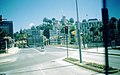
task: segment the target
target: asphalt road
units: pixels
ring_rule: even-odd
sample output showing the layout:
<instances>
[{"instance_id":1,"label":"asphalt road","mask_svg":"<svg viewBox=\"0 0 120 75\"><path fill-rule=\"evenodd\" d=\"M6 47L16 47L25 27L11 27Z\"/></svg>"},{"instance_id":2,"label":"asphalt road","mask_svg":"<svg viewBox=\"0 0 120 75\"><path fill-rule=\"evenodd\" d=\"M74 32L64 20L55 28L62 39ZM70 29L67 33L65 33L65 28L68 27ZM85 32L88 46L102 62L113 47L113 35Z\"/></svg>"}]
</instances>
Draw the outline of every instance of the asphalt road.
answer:
<instances>
[{"instance_id":1,"label":"asphalt road","mask_svg":"<svg viewBox=\"0 0 120 75\"><path fill-rule=\"evenodd\" d=\"M16 58L16 61L12 62L8 62L4 64L0 64L0 73L2 73L2 72L7 74L8 75L82 75L80 74L85 75L98 75L100 74L83 68L78 67L68 63L64 62L60 60L58 60L59 58L66 57L66 50L64 49L57 48L53 46L48 46L44 48L45 51L44 51L39 48L29 48L21 49L18 53L14 55L9 57L4 57L7 58ZM93 61L103 63L104 61L104 56L100 54L88 53L84 52L82 53L83 57L83 61ZM75 57L79 58L79 54L78 51L69 51L69 57ZM111 56L111 62L114 58L115 61L118 60L119 57L117 58L113 56Z\"/></svg>"}]
</instances>

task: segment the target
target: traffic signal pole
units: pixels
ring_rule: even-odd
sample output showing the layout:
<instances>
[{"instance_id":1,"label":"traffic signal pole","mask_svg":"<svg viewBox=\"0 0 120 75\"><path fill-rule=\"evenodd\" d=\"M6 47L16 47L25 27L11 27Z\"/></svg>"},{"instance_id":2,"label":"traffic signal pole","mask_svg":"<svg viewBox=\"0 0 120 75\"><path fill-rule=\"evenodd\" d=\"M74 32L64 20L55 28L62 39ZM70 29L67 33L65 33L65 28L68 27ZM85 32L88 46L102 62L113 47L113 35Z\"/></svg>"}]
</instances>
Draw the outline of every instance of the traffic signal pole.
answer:
<instances>
[{"instance_id":1,"label":"traffic signal pole","mask_svg":"<svg viewBox=\"0 0 120 75\"><path fill-rule=\"evenodd\" d=\"M68 52L68 26L65 26L65 29L66 41L67 53L67 59L69 55Z\"/></svg>"},{"instance_id":2,"label":"traffic signal pole","mask_svg":"<svg viewBox=\"0 0 120 75\"><path fill-rule=\"evenodd\" d=\"M66 40L67 52L67 59L69 57L68 50L68 34L66 34Z\"/></svg>"}]
</instances>

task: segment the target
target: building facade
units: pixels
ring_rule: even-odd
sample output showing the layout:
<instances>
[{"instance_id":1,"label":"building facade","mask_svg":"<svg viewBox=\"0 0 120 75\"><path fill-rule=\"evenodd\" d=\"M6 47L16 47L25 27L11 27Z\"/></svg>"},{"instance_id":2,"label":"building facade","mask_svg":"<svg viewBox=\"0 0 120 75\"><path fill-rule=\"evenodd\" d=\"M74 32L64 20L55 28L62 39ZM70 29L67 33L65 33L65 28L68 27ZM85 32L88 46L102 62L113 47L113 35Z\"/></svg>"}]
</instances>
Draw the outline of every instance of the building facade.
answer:
<instances>
[{"instance_id":1,"label":"building facade","mask_svg":"<svg viewBox=\"0 0 120 75\"><path fill-rule=\"evenodd\" d=\"M40 30L34 30L28 29L27 32L28 36L27 41L29 47L33 47L33 46L37 47L42 46L44 42L43 43L44 40L43 39L42 32L44 31Z\"/></svg>"},{"instance_id":2,"label":"building facade","mask_svg":"<svg viewBox=\"0 0 120 75\"><path fill-rule=\"evenodd\" d=\"M85 42L85 44L94 43L102 42L103 40L102 34L102 30L101 30L103 26L102 21L100 21L96 19L88 19L88 21L84 20L80 23L80 27L82 40L83 45Z\"/></svg>"},{"instance_id":3,"label":"building facade","mask_svg":"<svg viewBox=\"0 0 120 75\"><path fill-rule=\"evenodd\" d=\"M2 15L0 15L0 49L5 49L5 37L9 37L10 38L8 42L6 43L8 43L8 47L11 47L10 40L13 39L13 21L4 21L4 19L2 19ZM8 39L7 38L7 40L8 40Z\"/></svg>"},{"instance_id":4,"label":"building facade","mask_svg":"<svg viewBox=\"0 0 120 75\"><path fill-rule=\"evenodd\" d=\"M3 21L2 19L2 15L0 15L0 25L1 33L4 32L5 32L5 36L9 36L9 37L13 38L13 21Z\"/></svg>"}]
</instances>

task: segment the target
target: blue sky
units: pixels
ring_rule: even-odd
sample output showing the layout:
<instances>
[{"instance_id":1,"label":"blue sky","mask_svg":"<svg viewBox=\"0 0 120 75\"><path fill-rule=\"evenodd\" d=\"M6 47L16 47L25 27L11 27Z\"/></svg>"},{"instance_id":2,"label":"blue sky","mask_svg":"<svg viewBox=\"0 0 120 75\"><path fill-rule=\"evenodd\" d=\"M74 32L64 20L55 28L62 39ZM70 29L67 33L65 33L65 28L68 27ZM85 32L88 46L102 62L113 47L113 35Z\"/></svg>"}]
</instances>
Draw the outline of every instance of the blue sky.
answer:
<instances>
[{"instance_id":1,"label":"blue sky","mask_svg":"<svg viewBox=\"0 0 120 75\"><path fill-rule=\"evenodd\" d=\"M107 0L107 7L109 11L109 18L114 17L118 19L120 19L120 0Z\"/></svg>"},{"instance_id":2,"label":"blue sky","mask_svg":"<svg viewBox=\"0 0 120 75\"><path fill-rule=\"evenodd\" d=\"M22 29L27 28L25 29L30 28L30 25L37 25L42 24L43 18L46 17L50 19L54 18L53 17L59 20L62 18L62 15L66 16L67 20L68 19L72 17L76 20L76 15L75 0L0 0L0 14L4 17L2 18L7 18L8 20L12 20L14 23L14 32L19 31L22 27ZM79 12L79 16L81 22L82 19L95 18L101 19L101 14L102 0L78 0ZM88 16L85 15L87 14Z\"/></svg>"}]
</instances>

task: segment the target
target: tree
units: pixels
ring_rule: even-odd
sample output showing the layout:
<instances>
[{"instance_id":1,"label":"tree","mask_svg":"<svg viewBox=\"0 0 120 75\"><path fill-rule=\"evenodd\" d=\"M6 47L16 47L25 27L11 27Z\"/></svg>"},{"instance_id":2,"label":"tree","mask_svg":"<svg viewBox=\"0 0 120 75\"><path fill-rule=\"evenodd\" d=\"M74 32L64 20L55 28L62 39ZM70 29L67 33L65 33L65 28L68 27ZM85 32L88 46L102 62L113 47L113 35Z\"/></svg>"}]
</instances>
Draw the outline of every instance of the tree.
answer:
<instances>
[{"instance_id":1,"label":"tree","mask_svg":"<svg viewBox=\"0 0 120 75\"><path fill-rule=\"evenodd\" d=\"M60 22L63 26L65 25L67 20L66 17L67 16L63 16Z\"/></svg>"},{"instance_id":2,"label":"tree","mask_svg":"<svg viewBox=\"0 0 120 75\"><path fill-rule=\"evenodd\" d=\"M75 26L73 25L74 21L74 19L72 18L69 19L69 24L71 25L70 28L70 32L69 30L70 36L70 43L73 44L74 44L75 40L75 35L71 33L74 31L75 33Z\"/></svg>"},{"instance_id":3,"label":"tree","mask_svg":"<svg viewBox=\"0 0 120 75\"><path fill-rule=\"evenodd\" d=\"M65 28L63 26L60 32L62 33L65 33Z\"/></svg>"},{"instance_id":4,"label":"tree","mask_svg":"<svg viewBox=\"0 0 120 75\"><path fill-rule=\"evenodd\" d=\"M70 18L69 21L72 25L74 23L74 19L72 18Z\"/></svg>"},{"instance_id":5,"label":"tree","mask_svg":"<svg viewBox=\"0 0 120 75\"><path fill-rule=\"evenodd\" d=\"M34 25L33 27L32 25L31 30L35 30L36 29Z\"/></svg>"},{"instance_id":6,"label":"tree","mask_svg":"<svg viewBox=\"0 0 120 75\"><path fill-rule=\"evenodd\" d=\"M109 28L112 29L116 29L116 25L117 19L115 17L111 17L110 21L109 22Z\"/></svg>"},{"instance_id":7,"label":"tree","mask_svg":"<svg viewBox=\"0 0 120 75\"><path fill-rule=\"evenodd\" d=\"M57 21L55 18L52 18L52 22L53 26L55 26Z\"/></svg>"},{"instance_id":8,"label":"tree","mask_svg":"<svg viewBox=\"0 0 120 75\"><path fill-rule=\"evenodd\" d=\"M36 29L39 30L40 30L40 26L36 26Z\"/></svg>"},{"instance_id":9,"label":"tree","mask_svg":"<svg viewBox=\"0 0 120 75\"><path fill-rule=\"evenodd\" d=\"M52 30L53 29L52 20L45 17L43 20L43 24L42 27L44 31L43 30L43 34L48 40L49 38L49 44L50 42L50 34L49 30Z\"/></svg>"},{"instance_id":10,"label":"tree","mask_svg":"<svg viewBox=\"0 0 120 75\"><path fill-rule=\"evenodd\" d=\"M48 18L45 17L43 20L44 23L48 23Z\"/></svg>"},{"instance_id":11,"label":"tree","mask_svg":"<svg viewBox=\"0 0 120 75\"><path fill-rule=\"evenodd\" d=\"M120 18L118 21L118 28L117 26L119 33L120 36Z\"/></svg>"},{"instance_id":12,"label":"tree","mask_svg":"<svg viewBox=\"0 0 120 75\"><path fill-rule=\"evenodd\" d=\"M95 30L95 27L91 27L90 30L92 32L96 31Z\"/></svg>"},{"instance_id":13,"label":"tree","mask_svg":"<svg viewBox=\"0 0 120 75\"><path fill-rule=\"evenodd\" d=\"M98 29L100 30L98 31L103 32L103 26Z\"/></svg>"},{"instance_id":14,"label":"tree","mask_svg":"<svg viewBox=\"0 0 120 75\"><path fill-rule=\"evenodd\" d=\"M19 32L15 32L17 33L14 33L14 37L15 41L18 41L20 36Z\"/></svg>"},{"instance_id":15,"label":"tree","mask_svg":"<svg viewBox=\"0 0 120 75\"><path fill-rule=\"evenodd\" d=\"M52 19L53 24L56 20L55 18L52 18Z\"/></svg>"}]
</instances>

